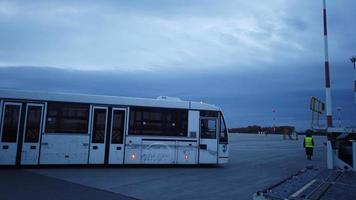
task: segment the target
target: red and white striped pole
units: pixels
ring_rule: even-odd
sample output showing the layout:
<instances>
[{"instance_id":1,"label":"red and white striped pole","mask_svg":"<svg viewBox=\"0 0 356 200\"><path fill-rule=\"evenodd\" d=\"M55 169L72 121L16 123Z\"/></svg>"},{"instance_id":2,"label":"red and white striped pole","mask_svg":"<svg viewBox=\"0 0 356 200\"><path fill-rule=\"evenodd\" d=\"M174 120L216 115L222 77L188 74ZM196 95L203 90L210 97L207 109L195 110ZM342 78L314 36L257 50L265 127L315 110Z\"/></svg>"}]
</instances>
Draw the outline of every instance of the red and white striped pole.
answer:
<instances>
[{"instance_id":1,"label":"red and white striped pole","mask_svg":"<svg viewBox=\"0 0 356 200\"><path fill-rule=\"evenodd\" d=\"M325 60L325 77L326 97L326 105L327 123L327 127L331 127L333 126L332 115L332 106L331 93L330 74L329 60L328 51L328 47L327 28L327 24L326 5L326 0L323 0L323 11L324 31L324 40Z\"/></svg>"}]
</instances>

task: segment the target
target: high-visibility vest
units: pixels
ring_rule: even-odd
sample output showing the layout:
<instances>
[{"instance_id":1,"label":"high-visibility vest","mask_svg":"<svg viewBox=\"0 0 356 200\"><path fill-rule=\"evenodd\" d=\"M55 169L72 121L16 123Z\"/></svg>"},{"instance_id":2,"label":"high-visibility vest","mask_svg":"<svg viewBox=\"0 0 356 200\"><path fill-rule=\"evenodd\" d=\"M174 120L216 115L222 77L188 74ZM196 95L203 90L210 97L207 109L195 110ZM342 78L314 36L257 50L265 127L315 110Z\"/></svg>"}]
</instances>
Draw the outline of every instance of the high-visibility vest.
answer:
<instances>
[{"instance_id":1,"label":"high-visibility vest","mask_svg":"<svg viewBox=\"0 0 356 200\"><path fill-rule=\"evenodd\" d=\"M305 137L304 139L305 143L305 147L313 148L313 138L311 137Z\"/></svg>"}]
</instances>

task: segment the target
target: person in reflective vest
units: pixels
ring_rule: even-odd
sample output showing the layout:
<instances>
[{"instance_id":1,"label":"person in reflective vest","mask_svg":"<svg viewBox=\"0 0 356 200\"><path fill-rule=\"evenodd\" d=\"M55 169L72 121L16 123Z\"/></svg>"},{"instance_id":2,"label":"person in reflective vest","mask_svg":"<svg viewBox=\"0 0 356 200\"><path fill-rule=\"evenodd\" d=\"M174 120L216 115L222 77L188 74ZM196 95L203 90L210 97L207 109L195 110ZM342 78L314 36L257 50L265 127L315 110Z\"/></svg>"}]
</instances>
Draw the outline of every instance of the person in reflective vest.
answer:
<instances>
[{"instance_id":1,"label":"person in reflective vest","mask_svg":"<svg viewBox=\"0 0 356 200\"><path fill-rule=\"evenodd\" d=\"M307 134L305 138L304 137L304 142L303 146L304 146L308 161L309 159L310 161L313 154L314 142L314 141L311 135L312 134Z\"/></svg>"}]
</instances>

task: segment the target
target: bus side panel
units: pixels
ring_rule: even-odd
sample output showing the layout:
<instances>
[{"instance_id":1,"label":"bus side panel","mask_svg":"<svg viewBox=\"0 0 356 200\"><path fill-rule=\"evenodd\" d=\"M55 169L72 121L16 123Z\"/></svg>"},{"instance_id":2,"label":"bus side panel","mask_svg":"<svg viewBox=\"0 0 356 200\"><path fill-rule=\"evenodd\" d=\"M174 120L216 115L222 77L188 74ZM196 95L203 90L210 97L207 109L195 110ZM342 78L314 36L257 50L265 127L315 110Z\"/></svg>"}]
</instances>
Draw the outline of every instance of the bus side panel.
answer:
<instances>
[{"instance_id":1,"label":"bus side panel","mask_svg":"<svg viewBox=\"0 0 356 200\"><path fill-rule=\"evenodd\" d=\"M141 138L138 137L126 136L125 153L125 157L124 164L140 164L141 162Z\"/></svg>"},{"instance_id":2,"label":"bus side panel","mask_svg":"<svg viewBox=\"0 0 356 200\"><path fill-rule=\"evenodd\" d=\"M176 141L142 141L142 145L141 162L143 164L175 164L176 162Z\"/></svg>"},{"instance_id":3,"label":"bus side panel","mask_svg":"<svg viewBox=\"0 0 356 200\"><path fill-rule=\"evenodd\" d=\"M198 150L200 134L199 128L200 130L200 112L198 111L194 111L190 110L188 113L188 137L192 138L192 139L197 141L197 142L190 144L190 143L187 145L191 145L189 149L183 148L180 144L180 148L178 150L178 163L181 164L198 164ZM187 157L187 153L188 155L188 160ZM189 152L186 151L188 150Z\"/></svg>"},{"instance_id":4,"label":"bus side panel","mask_svg":"<svg viewBox=\"0 0 356 200\"><path fill-rule=\"evenodd\" d=\"M127 142L125 146L125 164L197 164L197 142L190 140L186 141L180 139L164 138L166 139L150 137L148 138L133 136L127 136Z\"/></svg>"},{"instance_id":5,"label":"bus side panel","mask_svg":"<svg viewBox=\"0 0 356 200\"><path fill-rule=\"evenodd\" d=\"M195 139L200 138L199 135L200 123L199 118L200 120L200 112L198 111L191 111L190 109L188 117L188 136Z\"/></svg>"},{"instance_id":6,"label":"bus side panel","mask_svg":"<svg viewBox=\"0 0 356 200\"><path fill-rule=\"evenodd\" d=\"M43 134L42 137L40 159L40 164L88 164L89 142L89 135L82 135L60 134Z\"/></svg>"},{"instance_id":7,"label":"bus side panel","mask_svg":"<svg viewBox=\"0 0 356 200\"><path fill-rule=\"evenodd\" d=\"M228 163L229 149L229 145L227 144L219 144L219 155L218 153L219 157L218 162L219 164L223 164Z\"/></svg>"},{"instance_id":8,"label":"bus side panel","mask_svg":"<svg viewBox=\"0 0 356 200\"><path fill-rule=\"evenodd\" d=\"M179 141L181 142L176 142L178 143L177 148L177 163L180 164L195 164L198 162L197 159L197 142L187 142Z\"/></svg>"}]
</instances>

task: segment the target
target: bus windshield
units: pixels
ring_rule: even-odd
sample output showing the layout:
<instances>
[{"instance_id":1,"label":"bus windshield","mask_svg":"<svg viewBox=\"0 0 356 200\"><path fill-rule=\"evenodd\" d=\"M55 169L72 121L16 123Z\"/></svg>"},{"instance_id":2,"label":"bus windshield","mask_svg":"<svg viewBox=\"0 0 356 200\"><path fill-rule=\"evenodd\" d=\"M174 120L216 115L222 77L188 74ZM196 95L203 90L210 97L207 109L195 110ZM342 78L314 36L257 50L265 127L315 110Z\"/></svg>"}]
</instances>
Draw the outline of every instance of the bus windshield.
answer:
<instances>
[{"instance_id":1,"label":"bus windshield","mask_svg":"<svg viewBox=\"0 0 356 200\"><path fill-rule=\"evenodd\" d=\"M219 142L221 144L227 144L228 142L228 136L226 124L222 113L221 112L220 123L220 127Z\"/></svg>"}]
</instances>

